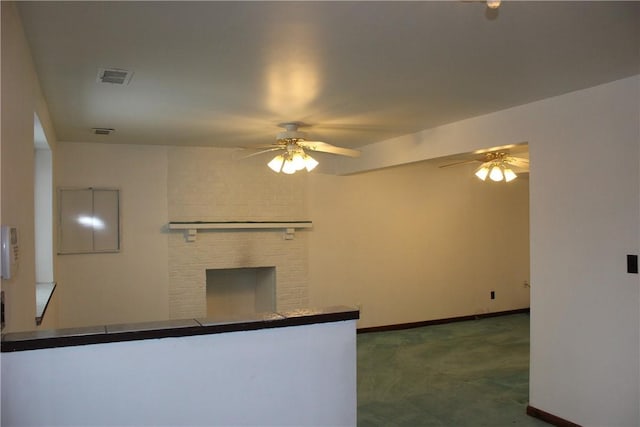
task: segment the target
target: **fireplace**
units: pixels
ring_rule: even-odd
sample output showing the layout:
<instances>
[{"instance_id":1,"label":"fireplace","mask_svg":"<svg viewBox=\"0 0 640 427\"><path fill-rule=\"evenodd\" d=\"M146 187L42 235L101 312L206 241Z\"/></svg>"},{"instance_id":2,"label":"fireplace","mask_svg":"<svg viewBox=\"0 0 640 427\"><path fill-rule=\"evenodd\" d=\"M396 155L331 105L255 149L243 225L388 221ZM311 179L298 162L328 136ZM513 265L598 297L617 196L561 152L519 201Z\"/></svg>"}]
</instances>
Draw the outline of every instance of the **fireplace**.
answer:
<instances>
[{"instance_id":1,"label":"fireplace","mask_svg":"<svg viewBox=\"0 0 640 427\"><path fill-rule=\"evenodd\" d=\"M194 241L187 240L183 232L169 233L169 300L170 318L176 319L195 318L209 316L223 317L229 314L292 310L308 306L307 267L307 241L310 233L296 231L294 239L288 239L281 229L270 229L248 230L199 230Z\"/></svg>"},{"instance_id":2,"label":"fireplace","mask_svg":"<svg viewBox=\"0 0 640 427\"><path fill-rule=\"evenodd\" d=\"M276 307L275 301L276 289L276 270L274 266L268 267L236 268L206 269L206 305L208 317L227 316L275 311Z\"/></svg>"}]
</instances>

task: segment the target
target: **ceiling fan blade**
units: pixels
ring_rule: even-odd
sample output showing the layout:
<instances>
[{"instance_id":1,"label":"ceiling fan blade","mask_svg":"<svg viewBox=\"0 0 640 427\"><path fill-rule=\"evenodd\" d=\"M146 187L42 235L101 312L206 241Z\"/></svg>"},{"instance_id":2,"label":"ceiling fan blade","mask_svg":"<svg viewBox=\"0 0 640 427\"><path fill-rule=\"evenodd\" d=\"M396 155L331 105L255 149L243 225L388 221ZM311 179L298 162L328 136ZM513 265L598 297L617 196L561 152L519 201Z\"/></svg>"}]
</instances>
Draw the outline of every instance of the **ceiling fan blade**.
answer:
<instances>
[{"instance_id":1,"label":"ceiling fan blade","mask_svg":"<svg viewBox=\"0 0 640 427\"><path fill-rule=\"evenodd\" d=\"M524 167L523 167L512 165L512 168L515 172L520 173L528 173L530 170L528 166Z\"/></svg>"},{"instance_id":2,"label":"ceiling fan blade","mask_svg":"<svg viewBox=\"0 0 640 427\"><path fill-rule=\"evenodd\" d=\"M476 159L473 159L469 160L465 160L451 163L438 166L440 167L438 168L445 168L457 166L465 164L467 164L479 162L483 162L483 160Z\"/></svg>"},{"instance_id":3,"label":"ceiling fan blade","mask_svg":"<svg viewBox=\"0 0 640 427\"><path fill-rule=\"evenodd\" d=\"M527 159L512 157L508 157L505 162L516 167L527 169L529 168L529 162Z\"/></svg>"},{"instance_id":4,"label":"ceiling fan blade","mask_svg":"<svg viewBox=\"0 0 640 427\"><path fill-rule=\"evenodd\" d=\"M259 144L242 147L242 148L247 149L271 149L269 148L278 149L282 149L286 148L286 144L280 144L282 143L277 143L265 144Z\"/></svg>"},{"instance_id":5,"label":"ceiling fan blade","mask_svg":"<svg viewBox=\"0 0 640 427\"><path fill-rule=\"evenodd\" d=\"M303 148L321 152L352 157L360 157L361 152L357 150L340 147L319 141L311 141L301 140L296 143Z\"/></svg>"},{"instance_id":6,"label":"ceiling fan blade","mask_svg":"<svg viewBox=\"0 0 640 427\"><path fill-rule=\"evenodd\" d=\"M254 153L249 154L240 158L241 159L245 159L259 155L270 152L278 150L282 150L285 148L280 146L273 147L275 146L270 146L273 148L270 148L258 151Z\"/></svg>"}]
</instances>

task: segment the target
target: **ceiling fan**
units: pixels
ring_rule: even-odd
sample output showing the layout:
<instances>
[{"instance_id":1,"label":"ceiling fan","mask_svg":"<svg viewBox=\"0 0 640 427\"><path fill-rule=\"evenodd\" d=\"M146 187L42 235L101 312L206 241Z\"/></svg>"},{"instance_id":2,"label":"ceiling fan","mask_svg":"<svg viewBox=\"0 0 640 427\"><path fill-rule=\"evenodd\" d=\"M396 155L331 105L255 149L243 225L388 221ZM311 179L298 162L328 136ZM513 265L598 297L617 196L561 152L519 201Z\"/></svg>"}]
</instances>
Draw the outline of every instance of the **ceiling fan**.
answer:
<instances>
[{"instance_id":1,"label":"ceiling fan","mask_svg":"<svg viewBox=\"0 0 640 427\"><path fill-rule=\"evenodd\" d=\"M306 151L314 151L352 157L359 157L360 151L352 149L335 146L321 141L311 141L307 139L307 134L299 130L300 127L310 126L301 122L286 122L278 125L286 130L277 134L275 142L271 144L246 147L251 148L263 149L261 151L251 154L253 156L274 151L283 151L274 158L267 164L271 169L277 173L282 172L286 174L292 174L299 170L306 169L311 172L319 163L309 155Z\"/></svg>"},{"instance_id":2,"label":"ceiling fan","mask_svg":"<svg viewBox=\"0 0 640 427\"><path fill-rule=\"evenodd\" d=\"M508 150L504 151L494 151L483 153L473 159L460 161L443 165L439 168L443 168L478 162L483 163L475 170L475 176L484 181L488 178L497 182L502 181L509 182L518 177L514 170L523 173L529 172L529 160L524 158L511 156Z\"/></svg>"}]
</instances>

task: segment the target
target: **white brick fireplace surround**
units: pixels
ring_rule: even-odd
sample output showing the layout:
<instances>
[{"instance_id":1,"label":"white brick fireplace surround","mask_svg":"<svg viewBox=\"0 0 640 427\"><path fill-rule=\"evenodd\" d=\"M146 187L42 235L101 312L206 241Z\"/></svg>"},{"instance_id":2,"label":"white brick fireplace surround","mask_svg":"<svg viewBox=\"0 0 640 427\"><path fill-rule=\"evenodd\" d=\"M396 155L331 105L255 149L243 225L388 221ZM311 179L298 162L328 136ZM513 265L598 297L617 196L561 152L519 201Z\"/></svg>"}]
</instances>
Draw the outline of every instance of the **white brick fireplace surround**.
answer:
<instances>
[{"instance_id":1,"label":"white brick fireplace surround","mask_svg":"<svg viewBox=\"0 0 640 427\"><path fill-rule=\"evenodd\" d=\"M167 187L169 221L292 221L309 220L306 199L306 176L301 174L282 176L269 170L260 156L235 161L238 150L204 147L182 147L169 149ZM275 267L275 302L277 311L308 307L308 239L311 229L296 229L293 239L285 239L286 235L282 228L265 228L261 229L198 229L195 241L187 241L184 230L169 230L169 316L174 319L206 316L206 270L263 267Z\"/></svg>"},{"instance_id":2,"label":"white brick fireplace surround","mask_svg":"<svg viewBox=\"0 0 640 427\"><path fill-rule=\"evenodd\" d=\"M285 240L283 231L275 229L260 229L258 230L199 230L195 242L186 241L184 232L177 230L169 233L169 298L171 318L184 318L203 317L207 316L206 297L206 271L210 269L220 269L266 267L275 267L276 285L276 310L280 311L308 307L307 239L309 230L296 231L294 239Z\"/></svg>"}]
</instances>

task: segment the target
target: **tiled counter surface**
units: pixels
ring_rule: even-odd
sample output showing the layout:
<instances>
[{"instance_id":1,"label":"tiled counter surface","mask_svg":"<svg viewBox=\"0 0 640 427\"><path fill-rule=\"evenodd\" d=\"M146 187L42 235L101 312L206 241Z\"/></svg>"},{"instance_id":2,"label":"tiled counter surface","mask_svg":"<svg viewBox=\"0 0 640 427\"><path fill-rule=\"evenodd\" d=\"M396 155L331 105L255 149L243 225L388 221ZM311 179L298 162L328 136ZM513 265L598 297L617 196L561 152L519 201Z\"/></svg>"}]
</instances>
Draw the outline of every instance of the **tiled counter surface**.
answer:
<instances>
[{"instance_id":1,"label":"tiled counter surface","mask_svg":"<svg viewBox=\"0 0 640 427\"><path fill-rule=\"evenodd\" d=\"M24 332L2 334L1 352L10 352L126 341L153 339L222 333L294 326L359 319L359 310L344 306L315 309L313 308L281 312L262 313L235 317L187 319L112 325Z\"/></svg>"}]
</instances>

